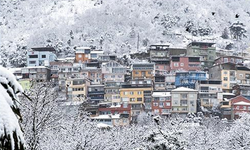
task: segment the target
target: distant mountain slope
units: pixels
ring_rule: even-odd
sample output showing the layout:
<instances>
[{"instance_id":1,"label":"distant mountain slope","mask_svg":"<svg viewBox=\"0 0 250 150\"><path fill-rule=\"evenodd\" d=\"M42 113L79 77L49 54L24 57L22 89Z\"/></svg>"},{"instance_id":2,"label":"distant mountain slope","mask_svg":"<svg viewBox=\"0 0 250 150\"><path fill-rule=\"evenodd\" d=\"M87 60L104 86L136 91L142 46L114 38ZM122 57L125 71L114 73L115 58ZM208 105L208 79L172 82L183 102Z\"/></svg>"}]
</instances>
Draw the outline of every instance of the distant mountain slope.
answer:
<instances>
[{"instance_id":1,"label":"distant mountain slope","mask_svg":"<svg viewBox=\"0 0 250 150\"><path fill-rule=\"evenodd\" d=\"M249 47L250 27L250 1L246 0L194 0L190 1L186 0L173 0L169 1L163 0L125 0L121 1L117 0L41 0L37 1L31 0L7 0L1 1L0 18L1 40L0 60L13 65L22 65L25 61L25 52L32 47L44 46L49 45L56 47L58 51L61 55L71 55L75 46L88 46L92 45L101 48L107 52L121 52L124 54L136 51L138 47L142 52L149 44L162 43L170 43L176 47L184 46L191 40L211 40L217 43L218 47L225 48L228 44L236 42L232 38L229 26L236 22L244 23L245 35L239 43L237 47L244 48Z\"/></svg>"}]
</instances>

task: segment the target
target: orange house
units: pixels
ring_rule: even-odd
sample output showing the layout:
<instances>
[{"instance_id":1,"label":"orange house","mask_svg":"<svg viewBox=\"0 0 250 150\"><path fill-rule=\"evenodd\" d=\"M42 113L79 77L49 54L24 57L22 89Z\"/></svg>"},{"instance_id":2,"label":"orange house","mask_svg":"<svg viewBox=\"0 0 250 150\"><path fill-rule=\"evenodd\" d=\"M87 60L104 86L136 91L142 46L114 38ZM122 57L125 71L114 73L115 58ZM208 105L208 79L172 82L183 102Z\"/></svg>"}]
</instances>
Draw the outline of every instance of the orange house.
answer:
<instances>
[{"instance_id":1,"label":"orange house","mask_svg":"<svg viewBox=\"0 0 250 150\"><path fill-rule=\"evenodd\" d=\"M79 51L75 52L75 62L78 63L88 62L89 58L88 59L88 54L86 54L83 52L77 52Z\"/></svg>"}]
</instances>

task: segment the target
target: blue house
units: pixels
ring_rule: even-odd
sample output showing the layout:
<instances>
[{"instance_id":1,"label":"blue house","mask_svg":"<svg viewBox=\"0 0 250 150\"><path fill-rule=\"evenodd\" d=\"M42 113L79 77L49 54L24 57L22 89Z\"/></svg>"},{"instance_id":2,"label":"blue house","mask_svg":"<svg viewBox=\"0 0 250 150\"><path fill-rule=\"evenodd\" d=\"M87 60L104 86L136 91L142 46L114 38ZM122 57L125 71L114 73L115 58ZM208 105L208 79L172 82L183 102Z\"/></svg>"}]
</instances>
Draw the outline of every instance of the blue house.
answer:
<instances>
[{"instance_id":1,"label":"blue house","mask_svg":"<svg viewBox=\"0 0 250 150\"><path fill-rule=\"evenodd\" d=\"M185 71L181 72L176 72L175 80L175 84L176 88L181 87L185 87L195 89L195 86L196 82L203 80L207 80L207 73L202 71Z\"/></svg>"},{"instance_id":2,"label":"blue house","mask_svg":"<svg viewBox=\"0 0 250 150\"><path fill-rule=\"evenodd\" d=\"M32 50L27 53L27 65L28 67L35 66L49 66L49 63L56 60L57 57L55 53L56 52L54 48L52 47L41 47L39 48L32 48Z\"/></svg>"}]
</instances>

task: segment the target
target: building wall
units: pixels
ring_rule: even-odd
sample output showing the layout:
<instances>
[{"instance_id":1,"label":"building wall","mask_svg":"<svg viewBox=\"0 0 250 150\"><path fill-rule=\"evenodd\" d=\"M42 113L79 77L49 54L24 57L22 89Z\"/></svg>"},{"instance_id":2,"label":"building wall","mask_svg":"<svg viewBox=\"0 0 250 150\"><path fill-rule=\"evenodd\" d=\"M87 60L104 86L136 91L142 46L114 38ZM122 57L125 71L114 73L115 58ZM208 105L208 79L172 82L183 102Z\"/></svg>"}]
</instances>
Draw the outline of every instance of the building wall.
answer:
<instances>
[{"instance_id":1,"label":"building wall","mask_svg":"<svg viewBox=\"0 0 250 150\"><path fill-rule=\"evenodd\" d=\"M75 61L76 63L80 63L87 62L89 60L88 56L89 58L88 54L80 53L76 53L75 56Z\"/></svg>"},{"instance_id":2,"label":"building wall","mask_svg":"<svg viewBox=\"0 0 250 150\"><path fill-rule=\"evenodd\" d=\"M32 84L30 79L22 79L18 81L22 87L24 91L25 90L29 90L30 89Z\"/></svg>"},{"instance_id":3,"label":"building wall","mask_svg":"<svg viewBox=\"0 0 250 150\"><path fill-rule=\"evenodd\" d=\"M197 111L197 92L184 92L186 91L180 92L173 92L173 90L171 94L172 96L172 102L171 100L172 108L172 113L196 113ZM187 101L187 104L181 104L181 100L183 100ZM183 97L183 95L186 95L186 97Z\"/></svg>"},{"instance_id":4,"label":"building wall","mask_svg":"<svg viewBox=\"0 0 250 150\"><path fill-rule=\"evenodd\" d=\"M141 79L148 78L152 79L154 75L153 72L153 70L133 70L132 73L132 79Z\"/></svg>"},{"instance_id":5,"label":"building wall","mask_svg":"<svg viewBox=\"0 0 250 150\"><path fill-rule=\"evenodd\" d=\"M182 69L188 71L194 71L201 70L201 62L189 62L189 57L182 57L178 58L181 59L177 62L171 60L170 64L171 70L171 71L173 70L177 70Z\"/></svg>"},{"instance_id":6,"label":"building wall","mask_svg":"<svg viewBox=\"0 0 250 150\"><path fill-rule=\"evenodd\" d=\"M120 95L122 102L124 99L125 98L126 98L130 104L138 104L136 103L140 104L144 103L144 96L143 91L148 90L153 90L150 88L123 88L121 89L120 90ZM142 101L138 101L138 98L142 99L140 100Z\"/></svg>"},{"instance_id":7,"label":"building wall","mask_svg":"<svg viewBox=\"0 0 250 150\"><path fill-rule=\"evenodd\" d=\"M29 51L27 54L27 66L47 66L51 65L49 63L53 61L55 61L56 57L56 56L53 52L49 52L43 51L42 52L38 51ZM30 55L37 55L37 58L30 58ZM35 63L31 63L30 61L35 61ZM43 58L43 56L44 55L47 57Z\"/></svg>"}]
</instances>

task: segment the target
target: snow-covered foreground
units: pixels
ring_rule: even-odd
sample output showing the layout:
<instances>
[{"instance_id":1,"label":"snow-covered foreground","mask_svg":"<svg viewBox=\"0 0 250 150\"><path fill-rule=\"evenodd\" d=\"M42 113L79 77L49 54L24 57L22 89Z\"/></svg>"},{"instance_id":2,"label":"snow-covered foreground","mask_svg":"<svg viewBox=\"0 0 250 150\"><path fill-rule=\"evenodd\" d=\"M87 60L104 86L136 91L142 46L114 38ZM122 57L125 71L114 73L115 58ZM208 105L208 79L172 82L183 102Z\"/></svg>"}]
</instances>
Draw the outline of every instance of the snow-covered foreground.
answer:
<instances>
[{"instance_id":1,"label":"snow-covered foreground","mask_svg":"<svg viewBox=\"0 0 250 150\"><path fill-rule=\"evenodd\" d=\"M71 105L56 107L55 114L61 118L57 120L52 119L52 123L39 133L38 143L36 149L65 150L74 149L108 149L169 149L190 149L194 150L207 149L248 149L250 146L250 114L243 114L241 119L236 120L234 123L230 123L226 120L221 120L218 118L205 118L202 114L194 115L190 115L185 118L176 117L168 118L152 117L146 114L141 114L138 119L138 124L129 126L108 128L102 129L98 127L96 122L91 121L86 112L81 111L80 106L74 105L72 106ZM29 137L32 132L24 130L26 138ZM58 115L56 112L60 112Z\"/></svg>"}]
</instances>

